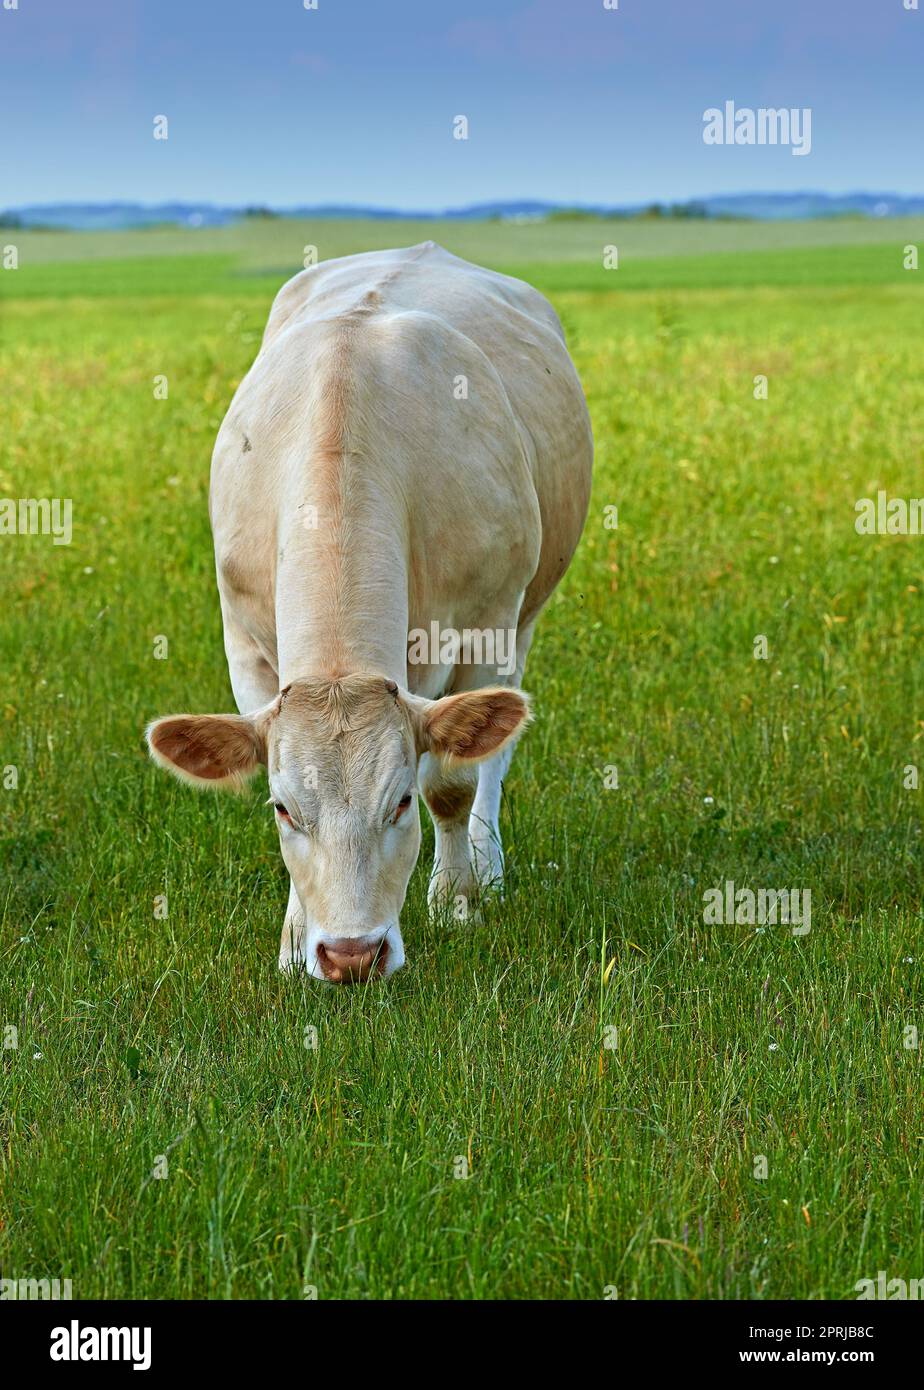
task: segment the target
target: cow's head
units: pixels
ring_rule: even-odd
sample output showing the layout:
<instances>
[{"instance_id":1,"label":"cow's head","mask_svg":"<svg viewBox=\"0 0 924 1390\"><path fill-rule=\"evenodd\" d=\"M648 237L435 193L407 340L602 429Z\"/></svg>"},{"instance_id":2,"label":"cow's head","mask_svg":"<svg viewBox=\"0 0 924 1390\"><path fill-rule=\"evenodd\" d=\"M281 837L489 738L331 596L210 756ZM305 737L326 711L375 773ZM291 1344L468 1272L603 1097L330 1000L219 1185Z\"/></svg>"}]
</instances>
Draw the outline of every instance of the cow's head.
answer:
<instances>
[{"instance_id":1,"label":"cow's head","mask_svg":"<svg viewBox=\"0 0 924 1390\"><path fill-rule=\"evenodd\" d=\"M265 765L283 856L299 901L303 923L290 918L291 957L318 978L338 982L394 973L405 961L399 918L421 843L417 798L417 760L425 750L451 763L477 762L494 754L516 735L528 716L527 700L520 690L498 687L456 694L433 701L410 695L384 677L361 674L330 681L297 681L254 715L173 715L155 721L146 732L153 759L195 787L236 789Z\"/></svg>"}]
</instances>

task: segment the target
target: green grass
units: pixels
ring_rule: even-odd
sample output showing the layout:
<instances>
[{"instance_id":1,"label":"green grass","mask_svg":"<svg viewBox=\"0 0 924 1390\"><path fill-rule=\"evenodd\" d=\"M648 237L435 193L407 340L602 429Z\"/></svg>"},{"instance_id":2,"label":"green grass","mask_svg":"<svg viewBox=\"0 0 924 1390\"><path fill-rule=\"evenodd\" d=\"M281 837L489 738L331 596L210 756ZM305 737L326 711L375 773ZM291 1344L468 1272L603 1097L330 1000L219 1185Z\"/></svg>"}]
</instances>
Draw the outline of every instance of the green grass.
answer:
<instances>
[{"instance_id":1,"label":"green grass","mask_svg":"<svg viewBox=\"0 0 924 1390\"><path fill-rule=\"evenodd\" d=\"M131 231L65 233L3 229L0 240L19 246L22 265L200 254L230 256L251 267L269 270L281 265L300 266L306 244L316 246L321 258L415 243L432 238L459 255L493 265L500 257L521 263L598 262L603 245L615 244L631 258L650 258L746 251L773 251L912 243L924 236L924 218L878 219L845 217L831 220L763 222L656 219L642 217L623 219L550 220L522 223L444 220L411 221L339 219L251 219L221 228L193 229L163 226Z\"/></svg>"},{"instance_id":2,"label":"green grass","mask_svg":"<svg viewBox=\"0 0 924 1390\"><path fill-rule=\"evenodd\" d=\"M680 223L644 219L619 222L557 222L509 226L487 223L260 222L210 230L155 229L129 233L77 233L5 232L20 252L17 273L0 274L0 298L161 296L177 294L266 295L303 267L307 246L322 258L435 238L455 253L527 279L551 292L670 289L905 283L904 247L924 241L924 219L790 223ZM615 245L619 270L604 268L604 252Z\"/></svg>"},{"instance_id":3,"label":"green grass","mask_svg":"<svg viewBox=\"0 0 924 1390\"><path fill-rule=\"evenodd\" d=\"M0 272L6 427L0 439L0 496L73 497L74 542L1 537L0 765L19 768L18 790L0 790L0 855L9 875L0 915L0 1025L17 1025L19 1046L0 1052L0 1271L4 1277L71 1277L76 1297L300 1297L308 1284L323 1298L601 1297L609 1284L624 1298L852 1298L858 1278L924 1276L922 1052L903 1046L909 1024L924 1032L921 974L921 795L902 786L905 765L924 765L924 537L858 537L853 502L881 487L906 498L922 493L924 297L899 256L912 231L879 223L868 246L831 223L829 248L785 227L780 247L704 227L651 229L692 238L602 272L584 226L465 228L484 260L527 275L553 295L589 397L598 445L595 492L583 545L540 627L526 679L538 714L512 765L503 820L510 869L507 899L475 927L426 921L428 832L403 919L409 966L381 989L332 992L278 976L274 965L287 884L262 793L218 800L176 786L146 762L140 730L156 713L230 708L206 513L208 454L234 387L254 356L271 297L289 264L276 241L245 256L214 241L192 256L182 238L151 253L77 259ZM812 933L703 926L702 893L729 877L738 885L811 889ZM332 252L358 249L365 229L356 223ZM769 399L753 399L755 374L769 376ZM770 660L753 659L755 635L768 636ZM153 399L157 374L169 377L169 401ZM169 637L169 660L152 658L157 635ZM604 528L606 505L619 506L619 530ZM618 766L619 790L604 788L605 767Z\"/></svg>"}]
</instances>

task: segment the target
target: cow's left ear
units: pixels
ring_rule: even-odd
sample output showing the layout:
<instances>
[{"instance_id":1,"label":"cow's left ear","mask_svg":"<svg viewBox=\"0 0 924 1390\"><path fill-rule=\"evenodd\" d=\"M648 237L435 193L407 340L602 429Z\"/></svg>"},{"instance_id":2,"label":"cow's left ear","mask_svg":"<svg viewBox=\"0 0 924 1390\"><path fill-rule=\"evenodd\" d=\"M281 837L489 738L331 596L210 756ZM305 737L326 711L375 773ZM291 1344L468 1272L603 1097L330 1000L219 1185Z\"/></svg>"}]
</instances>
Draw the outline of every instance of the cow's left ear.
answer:
<instances>
[{"instance_id":1,"label":"cow's left ear","mask_svg":"<svg viewBox=\"0 0 924 1390\"><path fill-rule=\"evenodd\" d=\"M451 763L468 763L477 762L492 756L519 734L531 716L528 699L520 689L505 687L488 687L483 689L451 695L432 702L420 702L417 713L418 748Z\"/></svg>"},{"instance_id":2,"label":"cow's left ear","mask_svg":"<svg viewBox=\"0 0 924 1390\"><path fill-rule=\"evenodd\" d=\"M268 722L267 711L251 716L227 715L172 715L154 721L146 730L148 746L153 760L187 783L199 787L237 790L266 763Z\"/></svg>"}]
</instances>

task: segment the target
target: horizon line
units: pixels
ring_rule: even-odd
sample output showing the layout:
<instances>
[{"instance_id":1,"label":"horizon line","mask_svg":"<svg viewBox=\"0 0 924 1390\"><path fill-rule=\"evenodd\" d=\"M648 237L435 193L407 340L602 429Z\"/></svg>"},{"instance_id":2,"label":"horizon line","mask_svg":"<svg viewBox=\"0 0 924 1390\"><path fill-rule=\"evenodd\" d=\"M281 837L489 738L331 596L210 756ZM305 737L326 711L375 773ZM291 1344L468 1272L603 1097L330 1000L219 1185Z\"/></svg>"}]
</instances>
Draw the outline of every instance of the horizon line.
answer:
<instances>
[{"instance_id":1,"label":"horizon line","mask_svg":"<svg viewBox=\"0 0 924 1390\"><path fill-rule=\"evenodd\" d=\"M751 189L733 192L717 192L684 196L633 199L619 203L542 198L524 194L481 199L435 208L406 207L375 202L327 200L310 203L271 201L245 198L233 201L225 201L177 196L165 196L150 200L123 197L32 201L6 204L1 213L15 213L26 209L107 208L129 207L150 210L171 206L186 206L226 211L256 208L283 213L293 210L317 210L329 208L382 211L408 217L418 215L435 218L456 212L474 210L484 207L526 204L541 208L595 211L645 207L657 205L674 206L740 199L770 198L774 199L821 198L831 200L855 198L908 201L924 199L924 191L911 193L856 187L834 191L817 188L785 190Z\"/></svg>"}]
</instances>

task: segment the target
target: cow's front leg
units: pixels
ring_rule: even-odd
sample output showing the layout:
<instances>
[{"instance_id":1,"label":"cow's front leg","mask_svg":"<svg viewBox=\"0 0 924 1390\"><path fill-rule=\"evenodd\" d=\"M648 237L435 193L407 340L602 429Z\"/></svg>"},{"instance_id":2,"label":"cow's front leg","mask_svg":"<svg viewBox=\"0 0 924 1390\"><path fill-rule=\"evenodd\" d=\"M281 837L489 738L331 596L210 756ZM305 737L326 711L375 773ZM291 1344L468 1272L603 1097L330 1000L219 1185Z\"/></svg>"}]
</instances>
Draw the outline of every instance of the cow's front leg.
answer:
<instances>
[{"instance_id":1,"label":"cow's front leg","mask_svg":"<svg viewBox=\"0 0 924 1390\"><path fill-rule=\"evenodd\" d=\"M503 779L508 771L515 747L511 744L479 766L477 792L471 814L469 828L473 871L482 888L499 891L503 888L504 861L499 822Z\"/></svg>"},{"instance_id":2,"label":"cow's front leg","mask_svg":"<svg viewBox=\"0 0 924 1390\"><path fill-rule=\"evenodd\" d=\"M448 907L458 919L467 917L472 906L477 886L472 867L469 837L469 820L477 785L477 768L461 766L449 768L428 752L422 755L418 770L418 784L432 817L435 829L435 858L428 891L428 902L432 914Z\"/></svg>"},{"instance_id":3,"label":"cow's front leg","mask_svg":"<svg viewBox=\"0 0 924 1390\"><path fill-rule=\"evenodd\" d=\"M221 601L225 649L232 689L239 711L243 714L252 713L272 701L279 692L278 676L248 632L239 622L226 598L222 594Z\"/></svg>"},{"instance_id":4,"label":"cow's front leg","mask_svg":"<svg viewBox=\"0 0 924 1390\"><path fill-rule=\"evenodd\" d=\"M304 914L294 886L290 879L290 891L281 938L279 957L279 969L285 971L295 968L304 963L304 939L306 924Z\"/></svg>"},{"instance_id":5,"label":"cow's front leg","mask_svg":"<svg viewBox=\"0 0 924 1390\"><path fill-rule=\"evenodd\" d=\"M503 889L504 861L499 822L503 781L509 769L516 744L515 740L479 765L477 791L471 815L469 831L474 872L482 888L489 888L499 892ZM519 629L516 640L516 664L512 683L521 686L534 628L534 620Z\"/></svg>"}]
</instances>

